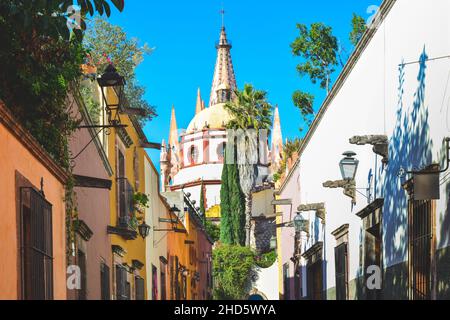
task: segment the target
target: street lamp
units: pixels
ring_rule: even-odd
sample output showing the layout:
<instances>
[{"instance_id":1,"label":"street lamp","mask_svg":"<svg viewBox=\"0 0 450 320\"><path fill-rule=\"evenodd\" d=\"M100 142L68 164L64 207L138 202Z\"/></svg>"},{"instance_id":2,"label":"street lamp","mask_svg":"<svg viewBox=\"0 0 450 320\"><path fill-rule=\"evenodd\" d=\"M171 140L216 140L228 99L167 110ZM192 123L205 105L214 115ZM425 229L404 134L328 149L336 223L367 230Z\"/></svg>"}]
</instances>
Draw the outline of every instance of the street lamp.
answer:
<instances>
[{"instance_id":1,"label":"street lamp","mask_svg":"<svg viewBox=\"0 0 450 320\"><path fill-rule=\"evenodd\" d=\"M144 220L142 224L138 226L138 229L139 233L144 240L149 234L151 227L145 223L145 221Z\"/></svg>"},{"instance_id":2,"label":"street lamp","mask_svg":"<svg viewBox=\"0 0 450 320\"><path fill-rule=\"evenodd\" d=\"M359 161L353 156L356 156L356 152L348 151L342 154L346 157L341 160L339 164L343 180L351 181L355 179L356 173L358 167Z\"/></svg>"},{"instance_id":3,"label":"street lamp","mask_svg":"<svg viewBox=\"0 0 450 320\"><path fill-rule=\"evenodd\" d=\"M174 213L178 213L180 212L180 208L179 210L175 204L170 208L170 212Z\"/></svg>"},{"instance_id":4,"label":"street lamp","mask_svg":"<svg viewBox=\"0 0 450 320\"><path fill-rule=\"evenodd\" d=\"M273 250L277 248L277 239L275 235L271 237L270 242L270 249Z\"/></svg>"},{"instance_id":5,"label":"street lamp","mask_svg":"<svg viewBox=\"0 0 450 320\"><path fill-rule=\"evenodd\" d=\"M126 83L125 78L118 73L116 68L111 64L109 64L104 73L96 80L101 88L102 95L104 100L108 117L109 124L114 125L119 125L120 123L119 109L124 101L124 88ZM111 103L107 98L107 94L105 94L105 88L114 88L117 95L118 99L117 103Z\"/></svg>"},{"instance_id":6,"label":"street lamp","mask_svg":"<svg viewBox=\"0 0 450 320\"><path fill-rule=\"evenodd\" d=\"M300 213L301 212L297 212L297 214L294 219L294 227L296 232L306 231L307 224L308 220L304 219Z\"/></svg>"}]
</instances>

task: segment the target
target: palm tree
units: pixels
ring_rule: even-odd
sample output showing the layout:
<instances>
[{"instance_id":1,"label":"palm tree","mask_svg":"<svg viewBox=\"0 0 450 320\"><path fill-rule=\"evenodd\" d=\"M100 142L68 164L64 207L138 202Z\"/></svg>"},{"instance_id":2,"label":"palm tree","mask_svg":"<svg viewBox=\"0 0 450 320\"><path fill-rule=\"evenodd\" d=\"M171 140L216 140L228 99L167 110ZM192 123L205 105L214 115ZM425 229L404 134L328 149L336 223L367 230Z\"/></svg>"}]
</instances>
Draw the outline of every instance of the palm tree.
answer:
<instances>
[{"instance_id":1,"label":"palm tree","mask_svg":"<svg viewBox=\"0 0 450 320\"><path fill-rule=\"evenodd\" d=\"M250 129L261 130L269 130L271 126L272 112L273 107L267 100L267 94L265 91L257 90L250 84L246 84L242 91L236 90L235 94L236 98L225 105L225 109L231 114L232 119L228 124L228 129L239 129L246 130ZM252 205L251 192L258 176L258 169L257 164L248 163L247 159L254 159L258 152L258 143L257 139L238 139L237 144L237 155L240 187L245 196L245 213L246 219L245 223L246 233L246 245L250 247L250 240L251 206ZM235 145L233 140L229 145Z\"/></svg>"}]
</instances>

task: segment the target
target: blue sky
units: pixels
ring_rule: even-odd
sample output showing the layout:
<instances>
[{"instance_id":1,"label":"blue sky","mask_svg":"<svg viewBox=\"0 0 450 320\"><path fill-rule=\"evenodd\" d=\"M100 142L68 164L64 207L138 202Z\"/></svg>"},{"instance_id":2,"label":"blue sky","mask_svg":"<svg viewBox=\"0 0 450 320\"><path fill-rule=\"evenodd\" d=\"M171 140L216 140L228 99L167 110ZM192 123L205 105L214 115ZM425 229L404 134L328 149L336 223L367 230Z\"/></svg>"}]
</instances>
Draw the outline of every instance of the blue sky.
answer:
<instances>
[{"instance_id":1,"label":"blue sky","mask_svg":"<svg viewBox=\"0 0 450 320\"><path fill-rule=\"evenodd\" d=\"M324 0L320 1L304 0L196 0L188 1L182 0L160 1L125 0L125 11L119 14L116 10L110 19L111 23L121 25L130 37L137 37L143 43L155 48L154 53L146 58L138 68L137 75L139 82L147 88L146 97L150 104L155 105L159 116L145 126L145 131L150 141L160 142L168 137L171 106L175 105L179 128L186 128L194 115L197 89L201 88L203 99L208 103L216 56L215 43L218 39L221 25L220 11L224 2L226 26L228 37L233 43L232 56L238 84L241 89L245 83L251 83L257 88L267 91L270 103L279 105L281 121L284 139L302 136L306 131L300 133L299 128L304 126L299 110L292 103L292 93L298 88L316 95L315 107L317 111L325 96L325 92L316 85L312 85L308 78L300 78L295 68L300 59L292 55L289 45L297 35L296 23L308 24L315 22L322 22L330 25L343 46L348 52L352 50L348 37L351 27L352 12L356 12L367 19L372 15L366 12L369 5L380 5L381 0ZM149 151L153 161L159 169L159 151ZM339 74L336 72L333 79Z\"/></svg>"}]
</instances>

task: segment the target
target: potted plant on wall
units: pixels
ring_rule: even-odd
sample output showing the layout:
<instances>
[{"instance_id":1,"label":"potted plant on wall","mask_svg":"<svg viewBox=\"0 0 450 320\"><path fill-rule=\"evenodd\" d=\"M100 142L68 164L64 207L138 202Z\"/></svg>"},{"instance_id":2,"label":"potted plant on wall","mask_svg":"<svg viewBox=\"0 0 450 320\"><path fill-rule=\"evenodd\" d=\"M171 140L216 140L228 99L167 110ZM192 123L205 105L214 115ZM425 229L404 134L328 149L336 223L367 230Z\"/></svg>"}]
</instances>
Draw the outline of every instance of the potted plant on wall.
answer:
<instances>
[{"instance_id":1,"label":"potted plant on wall","mask_svg":"<svg viewBox=\"0 0 450 320\"><path fill-rule=\"evenodd\" d=\"M146 208L149 208L149 203L150 201L148 195L145 194L140 192L136 192L133 196L133 203L135 210L142 214L143 214Z\"/></svg>"}]
</instances>

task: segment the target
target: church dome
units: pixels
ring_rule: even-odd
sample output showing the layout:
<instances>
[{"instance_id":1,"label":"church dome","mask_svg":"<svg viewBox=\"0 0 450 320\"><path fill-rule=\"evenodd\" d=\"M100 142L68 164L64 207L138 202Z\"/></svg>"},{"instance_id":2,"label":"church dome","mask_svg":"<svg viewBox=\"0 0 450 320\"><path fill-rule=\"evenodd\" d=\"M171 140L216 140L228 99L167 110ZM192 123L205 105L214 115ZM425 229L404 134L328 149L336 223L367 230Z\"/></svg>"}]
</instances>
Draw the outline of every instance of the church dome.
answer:
<instances>
[{"instance_id":1,"label":"church dome","mask_svg":"<svg viewBox=\"0 0 450 320\"><path fill-rule=\"evenodd\" d=\"M206 127L213 129L221 129L225 127L232 118L228 111L224 108L225 104L221 103L222 104L217 104L205 109L196 115L191 121L188 127L186 132L190 133L201 130Z\"/></svg>"}]
</instances>

